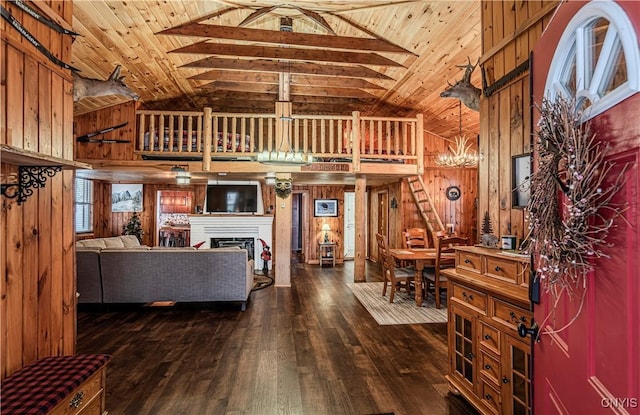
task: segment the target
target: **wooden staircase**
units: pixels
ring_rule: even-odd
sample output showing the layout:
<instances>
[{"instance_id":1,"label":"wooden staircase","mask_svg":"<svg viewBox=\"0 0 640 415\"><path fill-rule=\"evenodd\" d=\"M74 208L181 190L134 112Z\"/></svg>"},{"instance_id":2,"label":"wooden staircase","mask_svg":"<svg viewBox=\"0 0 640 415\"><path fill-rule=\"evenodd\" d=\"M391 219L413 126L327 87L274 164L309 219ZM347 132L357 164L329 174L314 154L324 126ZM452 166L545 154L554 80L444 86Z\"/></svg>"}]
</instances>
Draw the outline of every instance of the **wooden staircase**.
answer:
<instances>
[{"instance_id":1,"label":"wooden staircase","mask_svg":"<svg viewBox=\"0 0 640 415\"><path fill-rule=\"evenodd\" d=\"M444 225L441 220L429 194L426 190L423 180L421 176L413 176L405 178L420 213L434 241L436 232L445 231Z\"/></svg>"}]
</instances>

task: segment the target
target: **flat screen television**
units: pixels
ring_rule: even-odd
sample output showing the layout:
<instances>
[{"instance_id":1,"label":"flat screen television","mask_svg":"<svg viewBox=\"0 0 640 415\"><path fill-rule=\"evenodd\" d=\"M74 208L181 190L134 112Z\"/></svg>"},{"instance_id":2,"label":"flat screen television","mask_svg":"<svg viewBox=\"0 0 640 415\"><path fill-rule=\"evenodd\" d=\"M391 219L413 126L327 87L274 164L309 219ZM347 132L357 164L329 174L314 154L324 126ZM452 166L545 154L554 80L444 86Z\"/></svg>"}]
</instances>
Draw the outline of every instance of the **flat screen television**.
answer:
<instances>
[{"instance_id":1,"label":"flat screen television","mask_svg":"<svg viewBox=\"0 0 640 415\"><path fill-rule=\"evenodd\" d=\"M255 184L207 184L206 207L206 213L250 213L252 214L259 213L259 202L261 202L259 195L259 185Z\"/></svg>"}]
</instances>

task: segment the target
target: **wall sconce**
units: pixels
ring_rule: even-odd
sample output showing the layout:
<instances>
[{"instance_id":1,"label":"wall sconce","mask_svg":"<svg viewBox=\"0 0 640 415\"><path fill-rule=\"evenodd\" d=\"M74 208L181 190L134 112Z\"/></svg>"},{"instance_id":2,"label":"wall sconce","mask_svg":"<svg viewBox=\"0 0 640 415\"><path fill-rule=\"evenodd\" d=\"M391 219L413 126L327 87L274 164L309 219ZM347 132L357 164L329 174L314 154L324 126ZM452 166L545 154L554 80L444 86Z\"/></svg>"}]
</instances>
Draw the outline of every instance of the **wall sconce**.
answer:
<instances>
[{"instance_id":1,"label":"wall sconce","mask_svg":"<svg viewBox=\"0 0 640 415\"><path fill-rule=\"evenodd\" d=\"M323 223L321 230L325 232L324 235L324 243L328 243L329 242L329 238L328 233L331 229L329 224L325 223L324 225Z\"/></svg>"},{"instance_id":2,"label":"wall sconce","mask_svg":"<svg viewBox=\"0 0 640 415\"><path fill-rule=\"evenodd\" d=\"M390 207L393 209L397 209L398 207L397 199L394 197L393 196L390 203Z\"/></svg>"},{"instance_id":3,"label":"wall sconce","mask_svg":"<svg viewBox=\"0 0 640 415\"><path fill-rule=\"evenodd\" d=\"M265 177L265 181L266 185L268 185L272 186L276 184L276 174L273 172L268 172Z\"/></svg>"}]
</instances>

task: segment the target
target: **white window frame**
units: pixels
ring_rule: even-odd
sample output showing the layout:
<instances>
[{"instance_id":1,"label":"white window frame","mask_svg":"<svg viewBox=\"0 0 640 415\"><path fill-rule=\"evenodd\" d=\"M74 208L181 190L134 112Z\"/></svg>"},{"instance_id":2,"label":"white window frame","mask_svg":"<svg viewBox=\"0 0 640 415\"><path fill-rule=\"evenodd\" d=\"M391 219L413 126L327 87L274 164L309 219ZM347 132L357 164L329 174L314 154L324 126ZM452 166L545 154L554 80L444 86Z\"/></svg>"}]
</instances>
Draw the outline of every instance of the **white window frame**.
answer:
<instances>
[{"instance_id":1,"label":"white window frame","mask_svg":"<svg viewBox=\"0 0 640 415\"><path fill-rule=\"evenodd\" d=\"M583 99L589 99L591 105L584 110L585 121L592 118L640 91L640 53L637 36L633 25L622 7L612 0L596 0L590 2L580 9L567 26L557 46L549 71L545 87L545 97L552 101L559 95L573 99L569 90L563 85L574 62L576 63L576 100L579 107ZM586 43L586 33L593 22L601 17L610 23L601 52L593 72L589 73L586 63L590 61L591 46ZM618 44L622 47L627 65L627 81L600 98L599 92L609 77L611 66L616 64L617 55L613 51Z\"/></svg>"},{"instance_id":2,"label":"white window frame","mask_svg":"<svg viewBox=\"0 0 640 415\"><path fill-rule=\"evenodd\" d=\"M93 232L93 218L94 210L93 187L93 181L76 176L74 184L74 227L76 233L89 233ZM82 215L78 215L78 208L82 208Z\"/></svg>"}]
</instances>

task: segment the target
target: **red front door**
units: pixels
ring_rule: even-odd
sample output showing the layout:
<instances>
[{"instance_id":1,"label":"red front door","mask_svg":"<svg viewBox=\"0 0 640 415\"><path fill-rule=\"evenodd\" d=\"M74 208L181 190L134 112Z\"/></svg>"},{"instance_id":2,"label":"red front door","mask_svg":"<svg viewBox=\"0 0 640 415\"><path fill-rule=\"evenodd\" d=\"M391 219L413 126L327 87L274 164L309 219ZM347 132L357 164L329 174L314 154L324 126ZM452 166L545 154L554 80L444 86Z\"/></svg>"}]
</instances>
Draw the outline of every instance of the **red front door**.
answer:
<instances>
[{"instance_id":1,"label":"red front door","mask_svg":"<svg viewBox=\"0 0 640 415\"><path fill-rule=\"evenodd\" d=\"M640 182L638 165L640 160L640 94L637 93L591 120L598 138L613 146L608 159L617 163L612 176L626 163L631 163L624 188L617 193L614 203L627 203L628 208L624 213L625 220L618 220L608 239L613 245L605 250L611 258L596 260L596 271L586 279L586 294L582 305L582 286L575 290L573 298L561 297L554 308L554 297L543 293L540 303L534 307L535 320L542 323L540 341L533 345L533 413L537 415L558 414L640 414L640 262L639 258L640 230L639 212ZM556 46L569 21L585 3L572 1L563 3L534 49L532 70L534 102L540 102ZM637 34L640 26L640 6L636 1L619 3L632 21Z\"/></svg>"}]
</instances>

